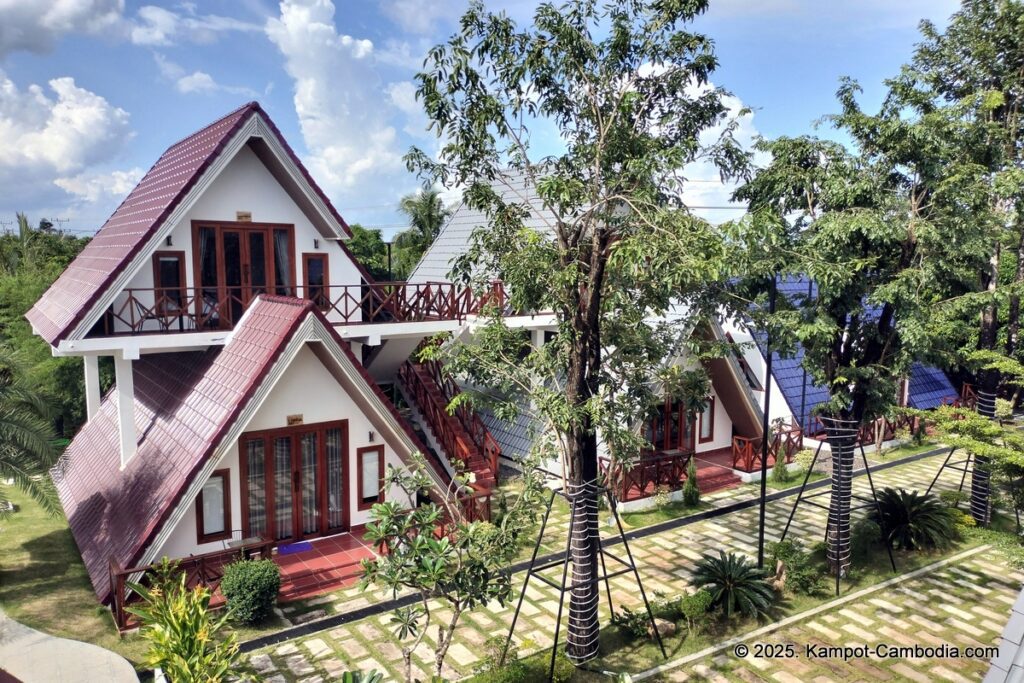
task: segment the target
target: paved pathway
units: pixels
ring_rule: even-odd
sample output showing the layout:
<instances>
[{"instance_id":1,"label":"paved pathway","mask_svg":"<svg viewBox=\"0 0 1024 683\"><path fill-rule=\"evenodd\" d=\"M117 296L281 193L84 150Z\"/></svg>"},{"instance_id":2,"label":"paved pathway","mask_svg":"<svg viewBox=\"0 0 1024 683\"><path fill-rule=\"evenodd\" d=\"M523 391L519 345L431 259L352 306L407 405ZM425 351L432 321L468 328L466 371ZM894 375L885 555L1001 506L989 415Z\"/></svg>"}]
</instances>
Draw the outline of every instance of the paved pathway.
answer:
<instances>
[{"instance_id":1,"label":"paved pathway","mask_svg":"<svg viewBox=\"0 0 1024 683\"><path fill-rule=\"evenodd\" d=\"M377 669L398 680L402 656L392 634L391 614L382 614L255 652L250 660L265 681L277 682L331 680L347 669ZM992 554L921 581L914 595L878 595L882 599L908 611L910 600L917 600L932 613L921 611L924 619L941 626L944 636L952 637L955 632L980 642L992 642L999 632L1023 577L998 563ZM705 520L632 541L632 545L648 594L678 595L689 585L690 568L703 552L720 549L748 554L756 552L757 507L715 519ZM471 674L487 637L506 634L513 609L494 607L465 615L449 654L445 678L452 679ZM556 591L539 582L531 582L515 636L522 655L551 647L558 604ZM859 618L911 634L929 627L910 617L889 619L884 607L869 602L835 618L815 623L844 640L857 638L846 626L856 629ZM875 473L875 485L925 489L942 461L940 455ZM824 511L805 505L797 513L790 533L810 545L824 538ZM788 498L769 504L766 537L771 541L779 537L794 499ZM639 606L640 599L632 577L621 576L611 580L616 605ZM360 601L371 602L384 596L359 595L350 590L322 597L332 611L347 611ZM949 595L946 605L960 610L958 600L969 606L960 615L935 611L926 604ZM426 670L432 652L427 642L415 654L419 666ZM863 476L854 481L855 490L868 495L868 481ZM954 488L959 481L951 473L938 487ZM992 600L1010 590L1010 603ZM607 603L602 599L602 620L608 620ZM434 618L445 619L445 611L439 604ZM988 613L974 611L973 597ZM733 674L723 671L720 680L734 678ZM736 493L728 494L729 502L736 502ZM977 590L967 588L972 585L982 586ZM426 640L436 637L436 629Z\"/></svg>"},{"instance_id":2,"label":"paved pathway","mask_svg":"<svg viewBox=\"0 0 1024 683\"><path fill-rule=\"evenodd\" d=\"M91 644L52 636L36 631L13 620L0 611L0 673L6 673L25 683L94 683L100 681L107 683L135 683L139 680L133 667L127 660L112 652Z\"/></svg>"}]
</instances>

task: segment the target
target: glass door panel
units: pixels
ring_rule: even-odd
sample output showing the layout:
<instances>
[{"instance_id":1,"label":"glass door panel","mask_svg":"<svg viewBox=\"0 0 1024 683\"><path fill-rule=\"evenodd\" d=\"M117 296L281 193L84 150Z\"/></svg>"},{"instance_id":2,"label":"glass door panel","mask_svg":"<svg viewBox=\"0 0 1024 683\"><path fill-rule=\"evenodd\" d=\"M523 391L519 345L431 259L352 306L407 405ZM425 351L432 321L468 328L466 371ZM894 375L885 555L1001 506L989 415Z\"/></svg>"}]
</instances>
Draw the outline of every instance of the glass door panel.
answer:
<instances>
[{"instance_id":1,"label":"glass door panel","mask_svg":"<svg viewBox=\"0 0 1024 683\"><path fill-rule=\"evenodd\" d=\"M246 502L248 513L248 525L245 533L247 537L264 536L267 532L267 500L266 477L266 448L264 439L259 439L246 442L244 451L246 460Z\"/></svg>"},{"instance_id":2,"label":"glass door panel","mask_svg":"<svg viewBox=\"0 0 1024 683\"><path fill-rule=\"evenodd\" d=\"M327 503L328 529L333 529L345 528L344 517L343 475L341 430L337 428L327 429L325 434Z\"/></svg>"},{"instance_id":3,"label":"glass door panel","mask_svg":"<svg viewBox=\"0 0 1024 683\"><path fill-rule=\"evenodd\" d=\"M274 505L275 539L281 540L291 538L295 535L294 522L294 509L292 439L288 436L276 437L273 442L274 488Z\"/></svg>"},{"instance_id":4,"label":"glass door panel","mask_svg":"<svg viewBox=\"0 0 1024 683\"><path fill-rule=\"evenodd\" d=\"M317 534L320 530L320 509L317 483L318 477L318 432L304 433L300 438L301 490L300 494L301 502L301 516L302 522L301 531L303 535Z\"/></svg>"},{"instance_id":5,"label":"glass door panel","mask_svg":"<svg viewBox=\"0 0 1024 683\"><path fill-rule=\"evenodd\" d=\"M248 288L246 305L259 295L268 292L267 272L267 231L255 230L248 233L248 262L246 266L248 273Z\"/></svg>"},{"instance_id":6,"label":"glass door panel","mask_svg":"<svg viewBox=\"0 0 1024 683\"><path fill-rule=\"evenodd\" d=\"M200 227L197 232L196 245L199 272L197 277L200 294L197 298L197 328L216 328L220 326L220 301L217 232L213 227Z\"/></svg>"},{"instance_id":7,"label":"glass door panel","mask_svg":"<svg viewBox=\"0 0 1024 683\"><path fill-rule=\"evenodd\" d=\"M227 312L231 326L240 319L245 305L242 289L243 281L243 263L241 233L234 231L223 231L224 274L227 300Z\"/></svg>"}]
</instances>

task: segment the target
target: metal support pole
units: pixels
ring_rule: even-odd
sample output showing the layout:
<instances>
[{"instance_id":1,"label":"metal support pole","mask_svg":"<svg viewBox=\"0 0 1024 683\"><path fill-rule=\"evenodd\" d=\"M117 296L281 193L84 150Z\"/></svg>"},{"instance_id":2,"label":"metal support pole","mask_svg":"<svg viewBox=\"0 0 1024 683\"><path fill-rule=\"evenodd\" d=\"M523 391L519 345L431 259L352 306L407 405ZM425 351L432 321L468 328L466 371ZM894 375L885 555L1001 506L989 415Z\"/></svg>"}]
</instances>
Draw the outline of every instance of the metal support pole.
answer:
<instances>
[{"instance_id":1,"label":"metal support pole","mask_svg":"<svg viewBox=\"0 0 1024 683\"><path fill-rule=\"evenodd\" d=\"M792 508L785 527L780 539L780 542L784 541L789 529L797 508L801 500L807 484L812 473L818 457L823 446L823 442L819 442L819 445L815 452L807 471L796 500Z\"/></svg>"},{"instance_id":2,"label":"metal support pole","mask_svg":"<svg viewBox=\"0 0 1024 683\"><path fill-rule=\"evenodd\" d=\"M632 568L655 636L664 659L668 658L665 648L641 580L619 517L617 513L616 503L610 491L606 489L605 493L608 498L617 526L629 563Z\"/></svg>"},{"instance_id":3,"label":"metal support pole","mask_svg":"<svg viewBox=\"0 0 1024 683\"><path fill-rule=\"evenodd\" d=\"M758 542L758 568L763 570L764 564L766 507L767 467L771 427L770 422L770 410L772 363L771 334L769 325L766 335L766 369L765 398L762 425L762 450L759 513ZM776 276L773 274L769 289L769 315L774 314L776 299ZM776 453L776 460L780 455Z\"/></svg>"},{"instance_id":4,"label":"metal support pole","mask_svg":"<svg viewBox=\"0 0 1024 683\"><path fill-rule=\"evenodd\" d=\"M533 573L533 570L549 516L556 493L552 490L551 495L547 503L539 533L531 557L529 566L524 581L510 627L508 639L503 649L500 661L498 666L503 666L507 655L509 645L511 644L514 631L522 606L529 581Z\"/></svg>"},{"instance_id":5,"label":"metal support pole","mask_svg":"<svg viewBox=\"0 0 1024 683\"><path fill-rule=\"evenodd\" d=\"M929 494L949 462L956 448L951 448L950 452L947 455L943 463L940 467L925 493L926 497ZM965 477L966 475L966 466L965 468Z\"/></svg>"},{"instance_id":6,"label":"metal support pole","mask_svg":"<svg viewBox=\"0 0 1024 683\"><path fill-rule=\"evenodd\" d=\"M549 676L548 680L553 680L554 671L556 660L560 631L560 627L564 604L567 574L571 556L572 529L570 528L567 538L566 550L563 560L563 572L560 586L559 605L556 618L556 625L549 670ZM571 501L570 514L570 520L575 520L575 511L577 507L577 501L575 495Z\"/></svg>"},{"instance_id":7,"label":"metal support pole","mask_svg":"<svg viewBox=\"0 0 1024 683\"><path fill-rule=\"evenodd\" d=\"M882 515L880 504L877 498L876 490L873 484L873 480L863 444L861 444L860 448L864 465L872 495L880 521L881 523ZM890 542L885 542L886 547L893 571L897 571L893 553Z\"/></svg>"}]
</instances>

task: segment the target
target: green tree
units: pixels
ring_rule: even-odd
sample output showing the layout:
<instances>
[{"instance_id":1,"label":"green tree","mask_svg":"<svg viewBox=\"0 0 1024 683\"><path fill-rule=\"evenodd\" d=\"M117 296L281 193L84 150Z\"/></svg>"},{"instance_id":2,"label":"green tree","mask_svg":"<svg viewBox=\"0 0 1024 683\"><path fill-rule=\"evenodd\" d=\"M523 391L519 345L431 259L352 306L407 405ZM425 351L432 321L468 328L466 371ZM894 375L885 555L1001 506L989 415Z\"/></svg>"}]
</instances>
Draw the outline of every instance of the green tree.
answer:
<instances>
[{"instance_id":1,"label":"green tree","mask_svg":"<svg viewBox=\"0 0 1024 683\"><path fill-rule=\"evenodd\" d=\"M987 255L985 211L988 197L985 168L975 162L973 143L981 133L962 106L936 107L929 97L897 79L889 82L889 92L877 114L864 112L857 101L858 85L845 79L837 93L842 112L827 119L852 139L852 152L837 143L806 137L761 141L758 146L773 160L736 194L750 203L751 215L739 223L738 239L748 245L747 266L755 278L773 270L785 277L809 276L815 284L812 294L781 301L780 311L767 321L782 348L798 340L804 350L803 365L818 384L829 388L830 401L819 408L832 445L833 471L829 523L829 561L834 571L845 572L849 562L849 495L854 453L849 431L892 411L899 381L906 376L913 361L933 355L943 336L934 312L952 289L961 289ZM752 286L764 287L756 278Z\"/></svg>"},{"instance_id":2,"label":"green tree","mask_svg":"<svg viewBox=\"0 0 1024 683\"><path fill-rule=\"evenodd\" d=\"M386 476L389 492L399 495L400 499L372 505L365 539L388 550L371 560L363 560L362 588L375 584L395 593L411 590L418 596L418 605L397 609L392 619L401 641L406 680L413 682L412 656L434 621L429 602L439 598L451 610L451 616L438 626L438 636L435 644L433 675L439 677L456 628L464 613L496 601L504 608L512 595L510 564L517 557L523 532L534 525L544 484L532 468L524 474L522 491L501 517L491 522L466 520L460 499L474 491L458 477L448 491L432 490L432 502L409 508L408 501L415 501L418 492L431 489L431 480L424 469L428 466L419 455L408 471L389 467Z\"/></svg>"},{"instance_id":3,"label":"green tree","mask_svg":"<svg viewBox=\"0 0 1024 683\"><path fill-rule=\"evenodd\" d=\"M435 240L445 222L453 211L443 204L440 191L435 189L426 189L403 197L399 204L399 211L408 218L411 227L395 236L393 243L395 252L394 279L403 280L410 275L422 256Z\"/></svg>"},{"instance_id":4,"label":"green tree","mask_svg":"<svg viewBox=\"0 0 1024 683\"><path fill-rule=\"evenodd\" d=\"M504 279L509 306L518 311L553 311L558 327L552 340L534 349L492 309L471 344L453 343L446 351L447 368L493 390L488 397L463 393L456 401L489 400L497 416L509 419L525 406L536 406L536 416L563 467L567 490L573 497L571 593L567 653L577 664L595 657L598 650L598 440L618 462L633 462L645 445L636 427L659 396L654 373L679 346L680 330L698 323L725 272L725 247L716 230L682 206L683 167L699 159L715 164L727 177L745 170L748 158L732 138L737 123L729 118L722 91L707 81L717 62L710 39L688 27L707 3L573 0L559 7L546 1L536 9L531 26L521 27L505 15L489 13L479 1L470 4L455 35L429 52L423 72L418 75L418 94L443 145L436 161L416 148L405 158L431 184L464 188L463 202L486 216L467 254L457 260L452 276L483 290L493 276ZM555 154L537 152L530 131L546 125L564 145Z\"/></svg>"},{"instance_id":5,"label":"green tree","mask_svg":"<svg viewBox=\"0 0 1024 683\"><path fill-rule=\"evenodd\" d=\"M0 481L11 480L17 488L28 494L52 515L60 515L60 505L48 476L48 470L55 464L57 453L53 440L53 431L49 407L43 397L26 382L7 348L0 346ZM0 483L0 514L6 513L8 500Z\"/></svg>"},{"instance_id":6,"label":"green tree","mask_svg":"<svg viewBox=\"0 0 1024 683\"><path fill-rule=\"evenodd\" d=\"M349 226L353 234L352 238L346 242L346 246L359 263L363 266L375 280L384 281L389 280L387 246L383 240L379 229L367 229L358 224L353 224Z\"/></svg>"}]
</instances>

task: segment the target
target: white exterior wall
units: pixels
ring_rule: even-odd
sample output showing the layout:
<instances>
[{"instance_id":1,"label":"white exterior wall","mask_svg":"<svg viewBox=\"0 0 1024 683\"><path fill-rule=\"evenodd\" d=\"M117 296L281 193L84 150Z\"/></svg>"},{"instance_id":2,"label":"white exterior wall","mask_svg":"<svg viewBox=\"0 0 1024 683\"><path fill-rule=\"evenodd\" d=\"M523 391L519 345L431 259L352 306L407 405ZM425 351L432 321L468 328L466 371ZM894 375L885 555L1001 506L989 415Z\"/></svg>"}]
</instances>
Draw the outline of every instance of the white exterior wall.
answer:
<instances>
[{"instance_id":1,"label":"white exterior wall","mask_svg":"<svg viewBox=\"0 0 1024 683\"><path fill-rule=\"evenodd\" d=\"M722 323L723 330L731 335L734 342L740 346L739 350L744 359L758 378L762 385L766 387L766 362L758 347L754 344L752 336L746 328L730 318ZM771 395L769 418L770 423L773 423L780 418L787 423L795 422L795 417L792 410L777 383L773 380L770 387ZM757 400L762 411L764 410L765 396L765 390L751 392Z\"/></svg>"},{"instance_id":2,"label":"white exterior wall","mask_svg":"<svg viewBox=\"0 0 1024 683\"><path fill-rule=\"evenodd\" d=\"M335 240L328 240L313 225L308 218L249 147L244 145L187 213L171 230L172 245L168 246L165 239L154 250L184 252L187 287L196 287L193 259L192 220L236 222L238 212L250 212L253 223L293 225L294 229L296 287L301 288L304 281L303 253L327 253L329 263L329 281L334 295L340 294L341 289L333 290L336 285L360 285L361 276L356 266ZM150 289L154 288L152 258L146 258L130 282L129 288ZM153 304L150 292L139 292L136 296L148 305ZM115 300L114 309L118 310L127 298L125 294ZM314 239L319 240L319 246L314 249ZM152 322L153 331L159 330L156 323ZM358 298L358 286L352 293Z\"/></svg>"},{"instance_id":3,"label":"white exterior wall","mask_svg":"<svg viewBox=\"0 0 1024 683\"><path fill-rule=\"evenodd\" d=\"M301 350L250 421L245 426L244 431L268 430L286 426L287 415L303 414L303 424L310 425L321 422L348 420L348 448L347 477L348 489L345 493L349 506L349 522L351 528L369 522L369 510L359 511L356 498L358 469L356 459L357 448L384 443L385 451L385 465L402 466L401 461L390 444L386 443L373 425L348 396L309 348L305 347ZM221 550L226 547L226 541L197 544L196 504L193 499L188 505L187 511L161 550L160 556L178 557ZM231 522L234 529L241 530L241 491L237 443L221 459L216 469L230 469ZM375 441L370 444L369 431L375 431Z\"/></svg>"},{"instance_id":4,"label":"white exterior wall","mask_svg":"<svg viewBox=\"0 0 1024 683\"><path fill-rule=\"evenodd\" d=\"M700 443L700 415L695 426L695 452L699 454L717 449L731 447L732 441L733 424L727 408L712 388L711 396L714 401L714 419L712 440L704 443Z\"/></svg>"}]
</instances>

